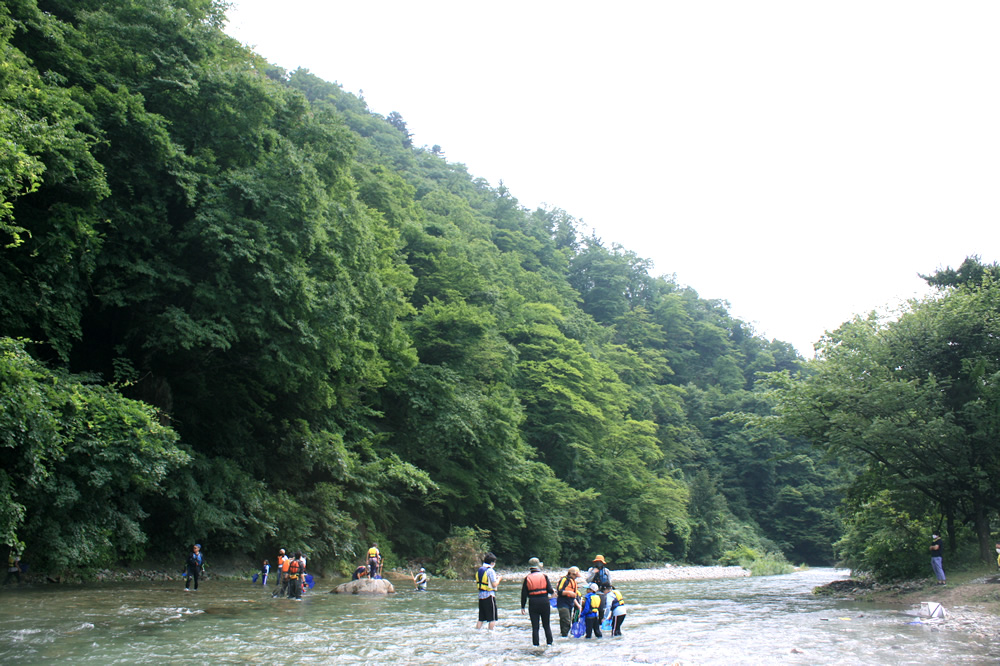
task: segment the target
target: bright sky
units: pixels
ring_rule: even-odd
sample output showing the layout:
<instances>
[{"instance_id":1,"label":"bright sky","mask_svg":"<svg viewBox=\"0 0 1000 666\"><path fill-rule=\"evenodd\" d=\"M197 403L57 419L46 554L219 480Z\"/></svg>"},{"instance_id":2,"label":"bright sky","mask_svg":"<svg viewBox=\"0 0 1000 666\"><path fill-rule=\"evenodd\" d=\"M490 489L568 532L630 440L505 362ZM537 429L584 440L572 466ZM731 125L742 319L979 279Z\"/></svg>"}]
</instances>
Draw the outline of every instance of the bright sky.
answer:
<instances>
[{"instance_id":1,"label":"bright sky","mask_svg":"<svg viewBox=\"0 0 1000 666\"><path fill-rule=\"evenodd\" d=\"M753 0L620 0L616 3L554 0L511 0L501 3L450 0L347 2L332 0L232 0L228 33L287 70L302 67L365 98L373 112L400 112L419 145L440 145L449 159L496 186L501 179L523 206L561 207L602 238L654 261L656 274L671 274L705 298L729 300L732 315L753 323L759 334L793 343L808 358L815 340L856 314L889 307L927 290L917 274L960 264L968 254L1000 261L1000 38L1000 3L991 0L947 3L915 0Z\"/></svg>"}]
</instances>

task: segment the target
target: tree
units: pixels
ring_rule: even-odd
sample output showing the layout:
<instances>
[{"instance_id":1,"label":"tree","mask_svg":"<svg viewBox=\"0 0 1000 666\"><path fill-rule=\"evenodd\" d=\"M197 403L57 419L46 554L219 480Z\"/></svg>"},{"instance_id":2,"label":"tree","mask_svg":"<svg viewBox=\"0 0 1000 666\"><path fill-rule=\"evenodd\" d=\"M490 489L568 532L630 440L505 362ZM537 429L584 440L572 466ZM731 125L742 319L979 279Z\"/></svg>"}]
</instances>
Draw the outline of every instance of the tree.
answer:
<instances>
[{"instance_id":1,"label":"tree","mask_svg":"<svg viewBox=\"0 0 1000 666\"><path fill-rule=\"evenodd\" d=\"M811 364L812 375L797 381L771 379L781 428L786 432L808 438L835 453L864 461L867 471L864 477L874 493L882 489L917 492L946 526L953 550L957 521L971 525L978 536L980 556L985 561L993 559L990 518L1000 506L996 490L1000 481L1000 326L994 314L1000 309L1000 285L987 275L979 282L946 288L936 296L914 303L896 322L881 323L876 316L853 319L821 342L821 358Z\"/></svg>"}]
</instances>

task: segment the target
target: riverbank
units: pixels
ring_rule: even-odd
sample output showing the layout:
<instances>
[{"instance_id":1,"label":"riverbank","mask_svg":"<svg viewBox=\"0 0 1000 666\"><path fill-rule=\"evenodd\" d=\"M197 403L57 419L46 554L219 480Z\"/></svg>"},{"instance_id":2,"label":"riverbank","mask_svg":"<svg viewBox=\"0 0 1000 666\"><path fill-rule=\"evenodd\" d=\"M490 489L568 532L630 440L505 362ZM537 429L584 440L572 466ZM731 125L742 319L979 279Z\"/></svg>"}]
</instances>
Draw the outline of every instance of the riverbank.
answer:
<instances>
[{"instance_id":1,"label":"riverbank","mask_svg":"<svg viewBox=\"0 0 1000 666\"><path fill-rule=\"evenodd\" d=\"M738 566L681 566L669 564L661 568L610 570L613 583L648 581L689 580L702 579L750 577L750 572ZM524 579L527 574L527 570L505 570L497 569L497 573L501 575L505 581L518 582ZM544 568L543 572L548 574L552 578L564 575L569 567L557 567L555 568ZM585 575L586 568L580 572Z\"/></svg>"},{"instance_id":2,"label":"riverbank","mask_svg":"<svg viewBox=\"0 0 1000 666\"><path fill-rule=\"evenodd\" d=\"M960 574L949 576L948 585L939 586L930 580L907 581L889 584L880 584L860 579L838 580L817 588L814 592L843 598L899 607L901 611L916 613L922 602L935 602L944 606L946 617L942 619L914 617L914 620L938 627L955 630L994 643L1000 642L1000 575Z\"/></svg>"}]
</instances>

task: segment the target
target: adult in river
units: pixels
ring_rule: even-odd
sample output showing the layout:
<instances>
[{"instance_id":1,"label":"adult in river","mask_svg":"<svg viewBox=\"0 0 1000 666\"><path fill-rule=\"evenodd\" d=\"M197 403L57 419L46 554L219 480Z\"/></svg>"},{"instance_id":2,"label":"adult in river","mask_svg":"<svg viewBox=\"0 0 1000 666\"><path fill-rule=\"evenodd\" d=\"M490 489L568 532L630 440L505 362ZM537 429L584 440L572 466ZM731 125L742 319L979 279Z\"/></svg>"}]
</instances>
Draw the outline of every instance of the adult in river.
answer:
<instances>
[{"instance_id":1,"label":"adult in river","mask_svg":"<svg viewBox=\"0 0 1000 666\"><path fill-rule=\"evenodd\" d=\"M605 559L603 555L598 554L593 561L592 567L588 570L587 583L596 583L599 587L612 584L610 569L607 568Z\"/></svg>"},{"instance_id":2,"label":"adult in river","mask_svg":"<svg viewBox=\"0 0 1000 666\"><path fill-rule=\"evenodd\" d=\"M497 574L494 569L496 556L490 552L485 554L482 566L477 570L476 577L477 582L479 611L476 629L480 629L484 622L488 622L488 629L493 630L498 617L498 611L495 594L502 577Z\"/></svg>"},{"instance_id":3,"label":"adult in river","mask_svg":"<svg viewBox=\"0 0 1000 666\"><path fill-rule=\"evenodd\" d=\"M288 560L285 549L280 548L278 554L275 567L276 575L276 589L283 589L282 582L284 574L287 570L288 565L287 562Z\"/></svg>"},{"instance_id":4,"label":"adult in river","mask_svg":"<svg viewBox=\"0 0 1000 666\"><path fill-rule=\"evenodd\" d=\"M932 543L930 547L932 569L936 577L938 585L946 585L946 577L943 568L943 553L942 540L938 534L932 534Z\"/></svg>"},{"instance_id":5,"label":"adult in river","mask_svg":"<svg viewBox=\"0 0 1000 666\"><path fill-rule=\"evenodd\" d=\"M366 577L368 573L368 568L364 565L359 565L352 574L352 581L362 578Z\"/></svg>"},{"instance_id":6,"label":"adult in river","mask_svg":"<svg viewBox=\"0 0 1000 666\"><path fill-rule=\"evenodd\" d=\"M557 599L557 609L559 616L561 637L568 637L571 628L574 608L580 609L580 603L578 599L578 587L577 580L580 574L579 567L572 566L563 577L559 579L556 585Z\"/></svg>"},{"instance_id":7,"label":"adult in river","mask_svg":"<svg viewBox=\"0 0 1000 666\"><path fill-rule=\"evenodd\" d=\"M301 552L296 551L294 557L290 560L287 574L289 591L288 592L289 598L301 600L302 592L302 582L305 566Z\"/></svg>"},{"instance_id":8,"label":"adult in river","mask_svg":"<svg viewBox=\"0 0 1000 666\"><path fill-rule=\"evenodd\" d=\"M556 594L547 576L541 572L542 564L536 556L529 559L529 573L524 579L521 591L521 614L525 614L525 606L527 602L532 628L532 641L534 646L539 646L539 623L543 626L546 638L547 645L551 645L553 640L550 624L550 607L549 596Z\"/></svg>"},{"instance_id":9,"label":"adult in river","mask_svg":"<svg viewBox=\"0 0 1000 666\"><path fill-rule=\"evenodd\" d=\"M185 591L190 591L190 585L193 579L194 585L194 590L198 591L199 577L204 566L203 555L202 557L200 544L193 544L192 551L188 556L186 563L186 574Z\"/></svg>"},{"instance_id":10,"label":"adult in river","mask_svg":"<svg viewBox=\"0 0 1000 666\"><path fill-rule=\"evenodd\" d=\"M418 572L413 578L416 590L421 591L426 591L427 589L428 576L426 572L425 568L421 567Z\"/></svg>"},{"instance_id":11,"label":"adult in river","mask_svg":"<svg viewBox=\"0 0 1000 666\"><path fill-rule=\"evenodd\" d=\"M10 583L12 579L16 579L16 582L19 586L21 582L20 575L20 558L17 552L12 549L9 554L8 562L7 575L3 584L6 585Z\"/></svg>"}]
</instances>

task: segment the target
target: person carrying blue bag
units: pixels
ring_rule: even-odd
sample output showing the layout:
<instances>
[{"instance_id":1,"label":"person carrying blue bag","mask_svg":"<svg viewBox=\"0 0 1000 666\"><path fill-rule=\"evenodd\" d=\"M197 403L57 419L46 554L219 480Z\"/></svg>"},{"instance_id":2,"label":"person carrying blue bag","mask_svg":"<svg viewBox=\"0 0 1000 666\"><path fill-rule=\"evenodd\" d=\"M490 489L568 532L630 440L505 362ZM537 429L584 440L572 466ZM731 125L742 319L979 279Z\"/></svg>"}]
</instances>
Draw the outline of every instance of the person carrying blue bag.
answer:
<instances>
[{"instance_id":1,"label":"person carrying blue bag","mask_svg":"<svg viewBox=\"0 0 1000 666\"><path fill-rule=\"evenodd\" d=\"M599 592L599 587L595 582L589 585L589 590L584 598L581 616L585 621L586 631L585 638L590 639L592 634L597 638L603 638L601 627L602 598Z\"/></svg>"},{"instance_id":2,"label":"person carrying blue bag","mask_svg":"<svg viewBox=\"0 0 1000 666\"><path fill-rule=\"evenodd\" d=\"M581 609L578 599L578 587L577 582L580 572L579 567L571 566L564 577L559 578L556 586L557 596L556 606L559 616L561 637L567 637L571 630L573 622L573 611Z\"/></svg>"}]
</instances>

